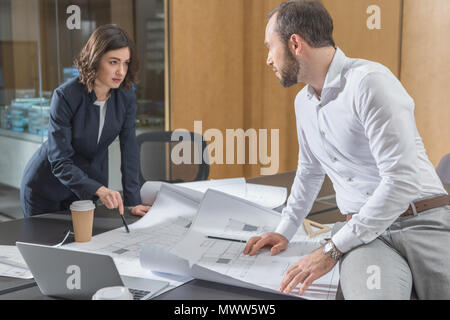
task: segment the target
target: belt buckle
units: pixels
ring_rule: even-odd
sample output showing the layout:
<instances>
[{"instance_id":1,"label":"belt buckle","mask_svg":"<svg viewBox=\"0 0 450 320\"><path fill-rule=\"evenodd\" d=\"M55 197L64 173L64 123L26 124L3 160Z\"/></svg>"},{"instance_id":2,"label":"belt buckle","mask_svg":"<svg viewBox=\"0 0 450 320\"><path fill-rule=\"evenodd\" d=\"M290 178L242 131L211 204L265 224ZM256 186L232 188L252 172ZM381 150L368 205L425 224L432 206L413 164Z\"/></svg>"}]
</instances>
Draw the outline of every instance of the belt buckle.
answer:
<instances>
[{"instance_id":1,"label":"belt buckle","mask_svg":"<svg viewBox=\"0 0 450 320\"><path fill-rule=\"evenodd\" d=\"M417 208L416 207L414 203L415 202L411 202L410 204L413 214L413 216L418 216Z\"/></svg>"}]
</instances>

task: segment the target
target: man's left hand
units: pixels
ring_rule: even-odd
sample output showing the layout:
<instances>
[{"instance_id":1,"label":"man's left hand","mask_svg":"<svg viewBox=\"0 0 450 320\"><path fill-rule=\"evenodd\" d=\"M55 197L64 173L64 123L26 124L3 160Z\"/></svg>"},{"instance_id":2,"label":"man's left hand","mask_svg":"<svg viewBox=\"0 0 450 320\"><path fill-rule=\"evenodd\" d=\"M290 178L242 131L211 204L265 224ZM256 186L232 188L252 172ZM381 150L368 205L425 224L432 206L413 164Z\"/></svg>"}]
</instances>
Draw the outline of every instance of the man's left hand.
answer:
<instances>
[{"instance_id":1,"label":"man's left hand","mask_svg":"<svg viewBox=\"0 0 450 320\"><path fill-rule=\"evenodd\" d=\"M313 282L329 272L337 263L337 261L329 256L323 253L323 249L320 248L300 260L288 269L280 286L279 291L287 294L297 287L297 285L301 283L302 285L299 290L298 295L303 295L306 290Z\"/></svg>"}]
</instances>

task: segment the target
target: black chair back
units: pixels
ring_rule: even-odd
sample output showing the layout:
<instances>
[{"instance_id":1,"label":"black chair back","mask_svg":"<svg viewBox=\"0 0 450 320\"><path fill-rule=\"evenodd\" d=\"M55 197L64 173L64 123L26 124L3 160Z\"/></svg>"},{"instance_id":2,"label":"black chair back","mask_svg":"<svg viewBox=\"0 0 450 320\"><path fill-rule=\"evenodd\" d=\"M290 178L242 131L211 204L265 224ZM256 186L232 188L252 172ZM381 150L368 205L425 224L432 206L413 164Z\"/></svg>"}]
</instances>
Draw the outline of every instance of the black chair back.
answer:
<instances>
[{"instance_id":1,"label":"black chair back","mask_svg":"<svg viewBox=\"0 0 450 320\"><path fill-rule=\"evenodd\" d=\"M172 183L207 180L209 176L209 167L206 149L207 145L202 136L196 133L180 131L166 131L164 132L147 132L137 136L140 164L140 182L141 186L147 181L162 181Z\"/></svg>"}]
</instances>

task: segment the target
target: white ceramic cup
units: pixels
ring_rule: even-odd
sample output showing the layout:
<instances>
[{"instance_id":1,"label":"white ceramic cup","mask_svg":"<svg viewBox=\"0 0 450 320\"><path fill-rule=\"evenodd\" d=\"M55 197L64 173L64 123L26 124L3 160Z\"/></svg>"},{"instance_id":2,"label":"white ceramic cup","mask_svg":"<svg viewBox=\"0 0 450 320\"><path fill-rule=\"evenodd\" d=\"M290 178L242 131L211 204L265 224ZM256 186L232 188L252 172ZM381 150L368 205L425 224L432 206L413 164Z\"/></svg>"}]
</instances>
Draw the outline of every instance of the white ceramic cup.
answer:
<instances>
[{"instance_id":1,"label":"white ceramic cup","mask_svg":"<svg viewBox=\"0 0 450 320\"><path fill-rule=\"evenodd\" d=\"M92 299L93 300L133 300L133 296L130 292L128 288L119 286L117 287L109 287L98 290L94 295Z\"/></svg>"}]
</instances>

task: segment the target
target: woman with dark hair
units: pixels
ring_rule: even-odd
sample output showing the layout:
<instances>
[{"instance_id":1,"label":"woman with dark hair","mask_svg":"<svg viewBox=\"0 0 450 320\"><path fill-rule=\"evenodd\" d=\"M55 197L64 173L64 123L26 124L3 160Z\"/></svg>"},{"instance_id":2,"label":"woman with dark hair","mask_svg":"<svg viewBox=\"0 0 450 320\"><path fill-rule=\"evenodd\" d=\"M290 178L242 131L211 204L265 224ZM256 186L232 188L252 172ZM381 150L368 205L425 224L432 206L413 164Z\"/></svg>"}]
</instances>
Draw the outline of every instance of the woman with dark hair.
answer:
<instances>
[{"instance_id":1,"label":"woman with dark hair","mask_svg":"<svg viewBox=\"0 0 450 320\"><path fill-rule=\"evenodd\" d=\"M125 31L116 25L106 25L98 28L91 36L75 62L79 72L79 77L64 84L55 90L52 99L48 135L48 139L33 156L27 165L21 185L21 200L25 217L68 210L72 202L80 200L99 200L109 209L118 208L120 214L124 214L124 206L132 207L131 214L143 216L150 208L141 204L139 180L139 163L135 132L136 114L136 98L131 86L135 85L138 66L134 44ZM120 139L122 183L123 187L124 202L119 192L108 189L108 148L118 135Z\"/></svg>"}]
</instances>

